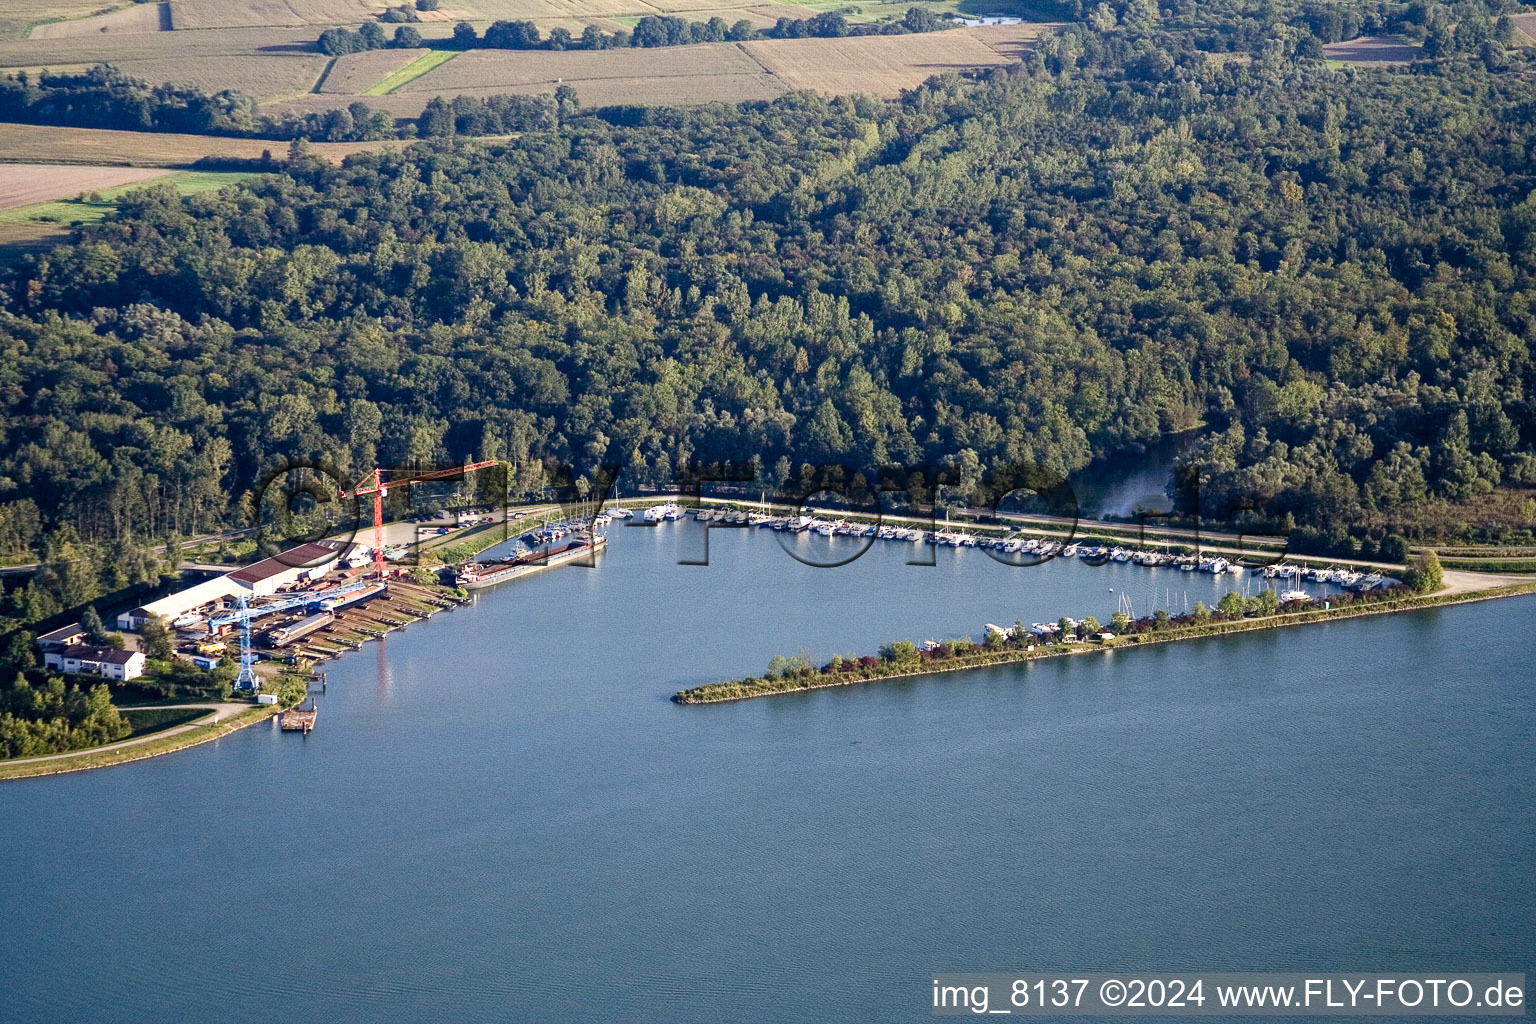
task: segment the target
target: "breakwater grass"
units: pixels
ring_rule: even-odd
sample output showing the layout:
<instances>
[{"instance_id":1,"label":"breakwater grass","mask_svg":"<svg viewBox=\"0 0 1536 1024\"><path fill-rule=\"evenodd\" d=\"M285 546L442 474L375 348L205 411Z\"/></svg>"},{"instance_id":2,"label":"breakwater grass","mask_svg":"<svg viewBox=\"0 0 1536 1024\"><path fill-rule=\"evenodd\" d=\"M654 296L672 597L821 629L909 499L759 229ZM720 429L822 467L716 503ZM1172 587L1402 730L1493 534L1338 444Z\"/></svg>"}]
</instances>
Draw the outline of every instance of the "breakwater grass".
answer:
<instances>
[{"instance_id":1,"label":"breakwater grass","mask_svg":"<svg viewBox=\"0 0 1536 1024\"><path fill-rule=\"evenodd\" d=\"M950 641L935 651L920 651L907 642L887 643L880 654L853 659L837 659L821 667L781 674L774 678L752 677L698 686L676 692L671 700L684 705L711 704L997 666L1044 658L1090 654L1239 633L1418 610L1536 593L1536 579L1517 582L1494 578L1479 586L1464 579L1460 584L1435 593L1418 595L1399 590L1379 595L1344 595L1344 600L1328 607L1287 607L1271 615L1226 617L1214 612L1208 620L1195 621L1186 616L1161 622L1143 619L1132 625L1133 631L1103 641L1051 642L1030 634L980 643L967 639Z\"/></svg>"}]
</instances>

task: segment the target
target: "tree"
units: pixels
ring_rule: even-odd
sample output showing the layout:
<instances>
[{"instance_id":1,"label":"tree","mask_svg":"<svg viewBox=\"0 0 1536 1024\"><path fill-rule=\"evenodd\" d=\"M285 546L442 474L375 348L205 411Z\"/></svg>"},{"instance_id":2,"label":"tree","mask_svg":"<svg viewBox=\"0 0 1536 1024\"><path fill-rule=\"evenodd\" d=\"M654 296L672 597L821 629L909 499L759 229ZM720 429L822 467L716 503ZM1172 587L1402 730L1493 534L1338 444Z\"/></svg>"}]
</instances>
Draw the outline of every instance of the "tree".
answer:
<instances>
[{"instance_id":1,"label":"tree","mask_svg":"<svg viewBox=\"0 0 1536 1024\"><path fill-rule=\"evenodd\" d=\"M1431 593L1441 590L1444 585L1442 565L1435 550L1426 549L1414 559L1406 575L1405 581L1417 593Z\"/></svg>"},{"instance_id":2,"label":"tree","mask_svg":"<svg viewBox=\"0 0 1536 1024\"><path fill-rule=\"evenodd\" d=\"M1128 632L1131 624L1128 616L1123 611L1116 611L1111 618L1111 631L1117 634L1122 634Z\"/></svg>"},{"instance_id":3,"label":"tree","mask_svg":"<svg viewBox=\"0 0 1536 1024\"><path fill-rule=\"evenodd\" d=\"M427 12L436 11L439 6L439 0L415 0L415 6L417 11Z\"/></svg>"},{"instance_id":4,"label":"tree","mask_svg":"<svg viewBox=\"0 0 1536 1024\"><path fill-rule=\"evenodd\" d=\"M426 105L418 120L418 134L423 137L449 137L455 133L455 124L453 112L448 103L441 96L434 96Z\"/></svg>"},{"instance_id":5,"label":"tree","mask_svg":"<svg viewBox=\"0 0 1536 1024\"><path fill-rule=\"evenodd\" d=\"M1154 612L1153 619L1153 629L1156 631L1162 631L1167 630L1170 626L1170 617L1167 611L1163 609L1158 609Z\"/></svg>"},{"instance_id":6,"label":"tree","mask_svg":"<svg viewBox=\"0 0 1536 1024\"><path fill-rule=\"evenodd\" d=\"M396 28L391 46L398 48L420 48L423 44L423 40L419 30L409 25L403 25Z\"/></svg>"},{"instance_id":7,"label":"tree","mask_svg":"<svg viewBox=\"0 0 1536 1024\"><path fill-rule=\"evenodd\" d=\"M1093 636L1103 631L1101 624L1097 618L1093 616L1087 616L1080 625L1080 633L1085 638Z\"/></svg>"},{"instance_id":8,"label":"tree","mask_svg":"<svg viewBox=\"0 0 1536 1024\"><path fill-rule=\"evenodd\" d=\"M923 33L937 30L941 23L937 15L924 8L909 8L902 19L902 25L908 32Z\"/></svg>"},{"instance_id":9,"label":"tree","mask_svg":"<svg viewBox=\"0 0 1536 1024\"><path fill-rule=\"evenodd\" d=\"M1211 613L1207 606L1201 601L1197 601L1192 612L1194 620L1197 624L1205 624L1209 622L1211 618Z\"/></svg>"},{"instance_id":10,"label":"tree","mask_svg":"<svg viewBox=\"0 0 1536 1024\"><path fill-rule=\"evenodd\" d=\"M83 612L80 619L80 625L85 634L87 643L98 646L107 646L109 638L109 633L94 606L88 605Z\"/></svg>"},{"instance_id":11,"label":"tree","mask_svg":"<svg viewBox=\"0 0 1536 1024\"><path fill-rule=\"evenodd\" d=\"M386 44L386 36L382 26L375 22L367 22L360 27L357 34L362 42L364 49L376 49L383 48Z\"/></svg>"},{"instance_id":12,"label":"tree","mask_svg":"<svg viewBox=\"0 0 1536 1024\"><path fill-rule=\"evenodd\" d=\"M478 36L476 30L470 23L461 21L455 24L452 34L452 40L456 47L467 49L474 47L478 41Z\"/></svg>"},{"instance_id":13,"label":"tree","mask_svg":"<svg viewBox=\"0 0 1536 1024\"><path fill-rule=\"evenodd\" d=\"M149 616L139 630L142 650L147 658L162 661L170 661L174 656L174 643L172 635L163 620L156 616Z\"/></svg>"},{"instance_id":14,"label":"tree","mask_svg":"<svg viewBox=\"0 0 1536 1024\"><path fill-rule=\"evenodd\" d=\"M1230 591L1222 597L1217 606L1217 610L1227 617L1232 618L1242 617L1245 610L1245 603L1242 595L1234 591Z\"/></svg>"},{"instance_id":15,"label":"tree","mask_svg":"<svg viewBox=\"0 0 1536 1024\"><path fill-rule=\"evenodd\" d=\"M13 677L37 666L37 659L34 651L35 641L33 634L25 630L19 630L11 635L4 658L5 664Z\"/></svg>"},{"instance_id":16,"label":"tree","mask_svg":"<svg viewBox=\"0 0 1536 1024\"><path fill-rule=\"evenodd\" d=\"M561 84L556 87L554 95L559 115L563 118L573 116L580 110L580 101L576 89L568 84Z\"/></svg>"}]
</instances>

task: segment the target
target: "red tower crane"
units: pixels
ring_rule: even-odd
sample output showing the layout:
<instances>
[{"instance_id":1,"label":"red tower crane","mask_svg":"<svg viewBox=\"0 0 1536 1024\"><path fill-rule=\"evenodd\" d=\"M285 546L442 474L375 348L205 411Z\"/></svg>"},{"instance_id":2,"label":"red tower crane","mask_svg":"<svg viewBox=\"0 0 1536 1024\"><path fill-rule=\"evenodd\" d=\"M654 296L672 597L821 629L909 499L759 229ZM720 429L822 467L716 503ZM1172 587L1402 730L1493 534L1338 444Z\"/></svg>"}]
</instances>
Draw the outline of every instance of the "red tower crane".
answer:
<instances>
[{"instance_id":1,"label":"red tower crane","mask_svg":"<svg viewBox=\"0 0 1536 1024\"><path fill-rule=\"evenodd\" d=\"M376 468L352 489L352 497L357 498L372 494L374 517L374 557L376 578L384 579L383 504L383 499L389 488L420 482L456 477L472 471L498 465L495 460L468 463L448 469L424 472ZM386 480L385 474L414 473L414 475ZM347 497L344 491L341 496Z\"/></svg>"}]
</instances>

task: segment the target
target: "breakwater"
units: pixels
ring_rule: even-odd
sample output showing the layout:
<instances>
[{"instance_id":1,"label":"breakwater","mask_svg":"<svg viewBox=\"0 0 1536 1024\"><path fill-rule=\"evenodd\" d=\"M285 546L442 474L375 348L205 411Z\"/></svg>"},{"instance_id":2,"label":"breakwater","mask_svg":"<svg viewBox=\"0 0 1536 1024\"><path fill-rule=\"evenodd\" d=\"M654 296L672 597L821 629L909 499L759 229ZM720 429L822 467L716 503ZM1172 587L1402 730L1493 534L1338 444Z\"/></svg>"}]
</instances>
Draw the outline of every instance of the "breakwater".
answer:
<instances>
[{"instance_id":1,"label":"breakwater","mask_svg":"<svg viewBox=\"0 0 1536 1024\"><path fill-rule=\"evenodd\" d=\"M1433 594L1413 595L1399 591L1339 596L1331 606L1287 609L1256 617L1224 618L1215 612L1209 620L1193 622L1191 616L1137 621L1135 632L1083 639L1058 636L1053 640L1014 630L989 643L962 638L923 650L908 642L887 643L880 654L851 659L839 658L823 666L785 673L776 677L754 677L709 684L678 691L671 700L686 705L721 703L777 695L919 677L1017 663L1036 659L1107 652L1238 633L1281 628L1374 615L1397 613L1536 593L1536 581L1512 583L1498 579L1483 587L1469 586Z\"/></svg>"}]
</instances>

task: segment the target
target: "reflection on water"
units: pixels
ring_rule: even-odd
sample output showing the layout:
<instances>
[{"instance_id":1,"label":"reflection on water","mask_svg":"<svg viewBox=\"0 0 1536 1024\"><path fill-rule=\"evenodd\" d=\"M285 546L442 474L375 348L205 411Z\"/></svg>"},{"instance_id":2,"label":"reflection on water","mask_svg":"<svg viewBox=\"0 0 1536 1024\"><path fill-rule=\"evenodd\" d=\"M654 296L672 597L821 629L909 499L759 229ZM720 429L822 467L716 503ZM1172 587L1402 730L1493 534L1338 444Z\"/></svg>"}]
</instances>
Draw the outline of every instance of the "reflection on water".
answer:
<instances>
[{"instance_id":1,"label":"reflection on water","mask_svg":"<svg viewBox=\"0 0 1536 1024\"><path fill-rule=\"evenodd\" d=\"M1103 458L1071 476L1069 481L1076 495L1082 515L1087 518L1131 517L1139 510L1165 512L1171 508L1168 490L1178 458L1193 448L1200 436L1199 430L1164 436L1142 453L1130 453Z\"/></svg>"}]
</instances>

